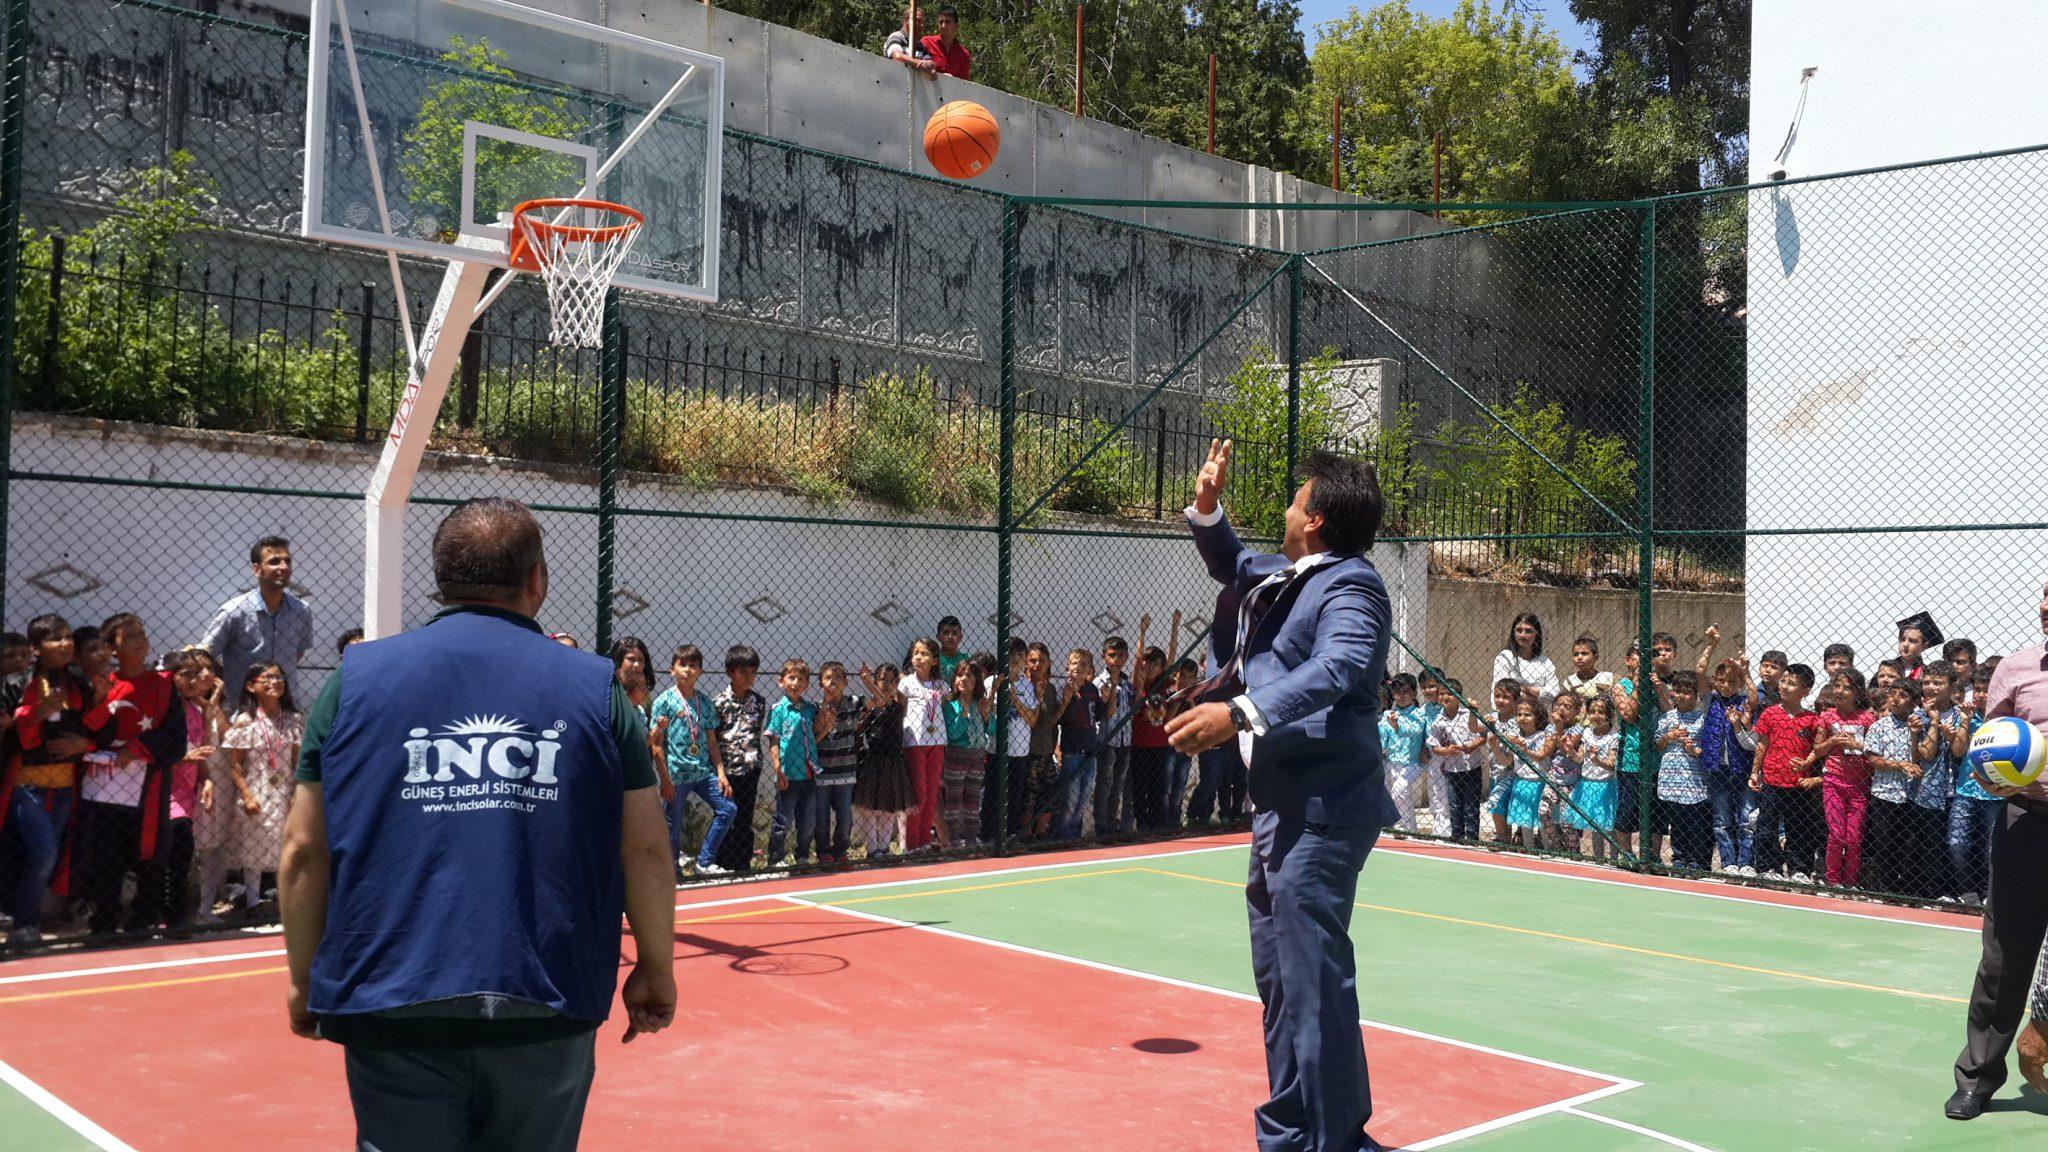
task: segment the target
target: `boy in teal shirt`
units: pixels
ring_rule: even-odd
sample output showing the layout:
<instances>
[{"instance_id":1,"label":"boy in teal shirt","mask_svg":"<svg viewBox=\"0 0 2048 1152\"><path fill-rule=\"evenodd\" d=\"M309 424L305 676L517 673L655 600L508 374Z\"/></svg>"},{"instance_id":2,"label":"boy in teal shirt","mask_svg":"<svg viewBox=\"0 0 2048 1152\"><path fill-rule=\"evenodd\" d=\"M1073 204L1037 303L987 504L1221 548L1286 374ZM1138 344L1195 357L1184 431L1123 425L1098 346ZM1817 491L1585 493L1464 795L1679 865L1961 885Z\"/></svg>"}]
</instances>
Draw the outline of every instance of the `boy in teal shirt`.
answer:
<instances>
[{"instance_id":1,"label":"boy in teal shirt","mask_svg":"<svg viewBox=\"0 0 2048 1152\"><path fill-rule=\"evenodd\" d=\"M1387 786L1399 813L1395 827L1410 832L1417 831L1416 793L1423 776L1421 762L1427 729L1423 710L1417 703L1417 680L1411 673L1399 673L1390 682L1391 707L1383 713L1378 726Z\"/></svg>"},{"instance_id":2,"label":"boy in teal shirt","mask_svg":"<svg viewBox=\"0 0 2048 1152\"><path fill-rule=\"evenodd\" d=\"M715 863L716 855L738 811L724 770L717 738L718 720L710 699L695 689L703 669L703 657L697 646L685 644L674 650L670 670L675 684L655 698L650 710L652 745L663 780L662 790L679 877L691 865L701 875L723 875L727 871ZM694 795L712 811L712 823L694 860L684 858L681 845L687 801Z\"/></svg>"},{"instance_id":3,"label":"boy in teal shirt","mask_svg":"<svg viewBox=\"0 0 2048 1152\"><path fill-rule=\"evenodd\" d=\"M771 868L783 863L785 846L793 823L795 832L795 862L799 867L811 864L815 825L815 787L820 764L817 743L818 708L802 698L808 688L810 671L806 662L794 659L785 661L778 682L785 696L772 707L765 727L769 778L777 789L776 811L771 827L767 859Z\"/></svg>"}]
</instances>

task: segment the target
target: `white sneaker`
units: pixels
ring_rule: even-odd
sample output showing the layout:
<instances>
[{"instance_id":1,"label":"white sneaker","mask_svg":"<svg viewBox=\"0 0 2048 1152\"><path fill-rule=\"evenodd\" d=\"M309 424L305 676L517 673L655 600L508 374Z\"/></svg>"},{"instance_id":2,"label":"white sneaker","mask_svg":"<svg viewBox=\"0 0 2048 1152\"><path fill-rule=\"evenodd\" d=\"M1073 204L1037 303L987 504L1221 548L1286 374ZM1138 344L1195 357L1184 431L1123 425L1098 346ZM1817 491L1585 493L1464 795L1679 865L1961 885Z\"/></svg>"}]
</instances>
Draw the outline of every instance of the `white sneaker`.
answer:
<instances>
[{"instance_id":1,"label":"white sneaker","mask_svg":"<svg viewBox=\"0 0 2048 1152\"><path fill-rule=\"evenodd\" d=\"M715 863L699 865L696 870L699 876L724 876L730 874L730 870Z\"/></svg>"},{"instance_id":2,"label":"white sneaker","mask_svg":"<svg viewBox=\"0 0 2048 1152\"><path fill-rule=\"evenodd\" d=\"M1755 870L1752 866L1742 865L1738 865L1734 871L1736 875L1745 878L1756 878L1757 874Z\"/></svg>"},{"instance_id":3,"label":"white sneaker","mask_svg":"<svg viewBox=\"0 0 2048 1152\"><path fill-rule=\"evenodd\" d=\"M1804 873L1793 873L1790 878L1791 883L1803 885L1811 885L1813 881L1810 876Z\"/></svg>"}]
</instances>

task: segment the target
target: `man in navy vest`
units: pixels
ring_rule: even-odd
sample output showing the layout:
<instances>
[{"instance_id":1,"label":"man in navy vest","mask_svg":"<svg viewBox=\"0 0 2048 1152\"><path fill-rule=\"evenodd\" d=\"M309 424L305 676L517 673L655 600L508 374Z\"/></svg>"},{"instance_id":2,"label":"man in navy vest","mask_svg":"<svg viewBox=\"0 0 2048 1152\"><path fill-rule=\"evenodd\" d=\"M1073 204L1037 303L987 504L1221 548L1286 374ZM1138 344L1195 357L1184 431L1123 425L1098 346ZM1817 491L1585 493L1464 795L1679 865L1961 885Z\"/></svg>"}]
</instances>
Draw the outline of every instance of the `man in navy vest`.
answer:
<instances>
[{"instance_id":1,"label":"man in navy vest","mask_svg":"<svg viewBox=\"0 0 2048 1152\"><path fill-rule=\"evenodd\" d=\"M1221 672L1202 689L1208 699L1168 722L1169 740L1186 755L1236 741L1250 773L1250 795L1256 809L1247 893L1255 977L1265 1009L1265 1038L1271 1098L1255 1112L1257 1145L1264 1152L1353 1152L1380 1147L1365 1133L1371 1104L1349 929L1359 873L1381 830L1397 817L1383 778L1377 726L1391 615L1384 583L1363 553L1374 540L1383 506L1371 465L1317 452L1304 463L1307 477L1287 510L1280 555L1246 549L1224 519L1219 503L1232 446L1214 442L1187 513L1208 572L1222 585L1211 643Z\"/></svg>"},{"instance_id":2,"label":"man in navy vest","mask_svg":"<svg viewBox=\"0 0 2048 1152\"><path fill-rule=\"evenodd\" d=\"M594 1072L595 1031L609 1014L617 975L622 911L634 936L637 960L623 987L628 1039L667 1027L677 1003L672 969L673 891L666 832L643 722L616 685L610 661L554 643L533 621L549 590L540 529L528 508L507 499L477 499L456 507L436 530L431 553L443 611L416 631L350 647L308 715L278 881L290 968L289 1018L295 1034L342 1043L360 1148L372 1152L551 1152L575 1149Z\"/></svg>"}]
</instances>

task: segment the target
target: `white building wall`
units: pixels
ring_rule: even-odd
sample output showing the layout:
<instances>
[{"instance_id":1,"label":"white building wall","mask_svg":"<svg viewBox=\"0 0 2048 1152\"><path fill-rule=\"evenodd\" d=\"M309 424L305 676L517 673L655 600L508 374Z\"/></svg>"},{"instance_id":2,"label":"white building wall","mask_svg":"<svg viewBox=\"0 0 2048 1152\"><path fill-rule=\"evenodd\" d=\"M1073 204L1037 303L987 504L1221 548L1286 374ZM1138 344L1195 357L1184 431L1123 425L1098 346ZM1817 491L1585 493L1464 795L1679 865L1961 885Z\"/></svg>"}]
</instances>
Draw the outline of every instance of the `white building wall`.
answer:
<instances>
[{"instance_id":1,"label":"white building wall","mask_svg":"<svg viewBox=\"0 0 2048 1152\"><path fill-rule=\"evenodd\" d=\"M1749 200L1748 524L1752 529L1835 527L1845 535L1752 537L1747 554L1749 646L1778 647L1816 664L1825 642L1848 641L1866 669L1893 652L1893 621L1927 608L1950 636L1971 636L1987 654L2009 651L2039 637L2034 608L2048 570L2048 535L2040 532L1875 534L1856 528L2048 521L2048 470L2039 463L2048 432L2048 275L2048 159L2034 154L1756 191ZM1816 68L1795 142L1782 166L1791 178L2048 143L2048 5L1972 0L1756 0L1752 33L1751 180L1767 180L1799 99L1801 69Z\"/></svg>"}]
</instances>

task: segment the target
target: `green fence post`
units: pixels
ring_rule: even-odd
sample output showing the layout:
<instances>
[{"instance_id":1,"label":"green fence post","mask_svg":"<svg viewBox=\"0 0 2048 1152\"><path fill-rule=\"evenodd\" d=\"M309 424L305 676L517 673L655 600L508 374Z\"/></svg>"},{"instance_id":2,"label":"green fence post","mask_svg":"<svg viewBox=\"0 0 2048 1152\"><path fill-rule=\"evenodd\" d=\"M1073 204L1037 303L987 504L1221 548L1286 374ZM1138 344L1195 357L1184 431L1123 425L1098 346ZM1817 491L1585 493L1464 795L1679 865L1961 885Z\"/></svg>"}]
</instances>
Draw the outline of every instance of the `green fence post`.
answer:
<instances>
[{"instance_id":1,"label":"green fence post","mask_svg":"<svg viewBox=\"0 0 2048 1152\"><path fill-rule=\"evenodd\" d=\"M599 474L597 500L597 523L598 533L595 643L598 653L608 653L612 640L617 486L624 416L626 344L620 314L618 289L607 289L604 307L599 389Z\"/></svg>"},{"instance_id":2,"label":"green fence post","mask_svg":"<svg viewBox=\"0 0 2048 1152\"><path fill-rule=\"evenodd\" d=\"M1286 434L1286 466L1284 492L1290 500L1296 488L1296 468L1299 458L1299 431L1301 364L1300 348L1301 306L1304 257L1295 254L1289 261L1288 349L1288 404Z\"/></svg>"},{"instance_id":3,"label":"green fence post","mask_svg":"<svg viewBox=\"0 0 2048 1152\"><path fill-rule=\"evenodd\" d=\"M1661 862L1648 859L1654 806L1656 765L1654 736L1657 695L1651 677L1655 545L1652 527L1654 508L1656 237L1656 204L1652 202L1643 205L1639 231L1639 331L1638 354L1639 415L1637 463L1638 605L1638 666L1636 690L1638 702L1639 794L1637 857L1639 866L1654 866Z\"/></svg>"},{"instance_id":4,"label":"green fence post","mask_svg":"<svg viewBox=\"0 0 2048 1152\"><path fill-rule=\"evenodd\" d=\"M1000 415L999 420L997 534L996 654L1003 666L1001 675L1007 676L1012 613L1013 474L1016 413L1015 347L1016 333L1016 285L1019 274L1019 230L1021 209L1015 200L1006 198L1003 209L1001 262L999 370ZM998 855L1009 851L1010 759L1007 751L1011 693L1006 689L998 694L994 763L995 793L993 838Z\"/></svg>"},{"instance_id":5,"label":"green fence post","mask_svg":"<svg viewBox=\"0 0 2048 1152\"><path fill-rule=\"evenodd\" d=\"M11 469L11 426L14 403L15 354L23 183L23 143L26 127L27 47L30 10L29 0L8 0L4 48L4 80L0 80L0 558L6 555ZM5 612L5 580L0 578L0 618Z\"/></svg>"}]
</instances>

